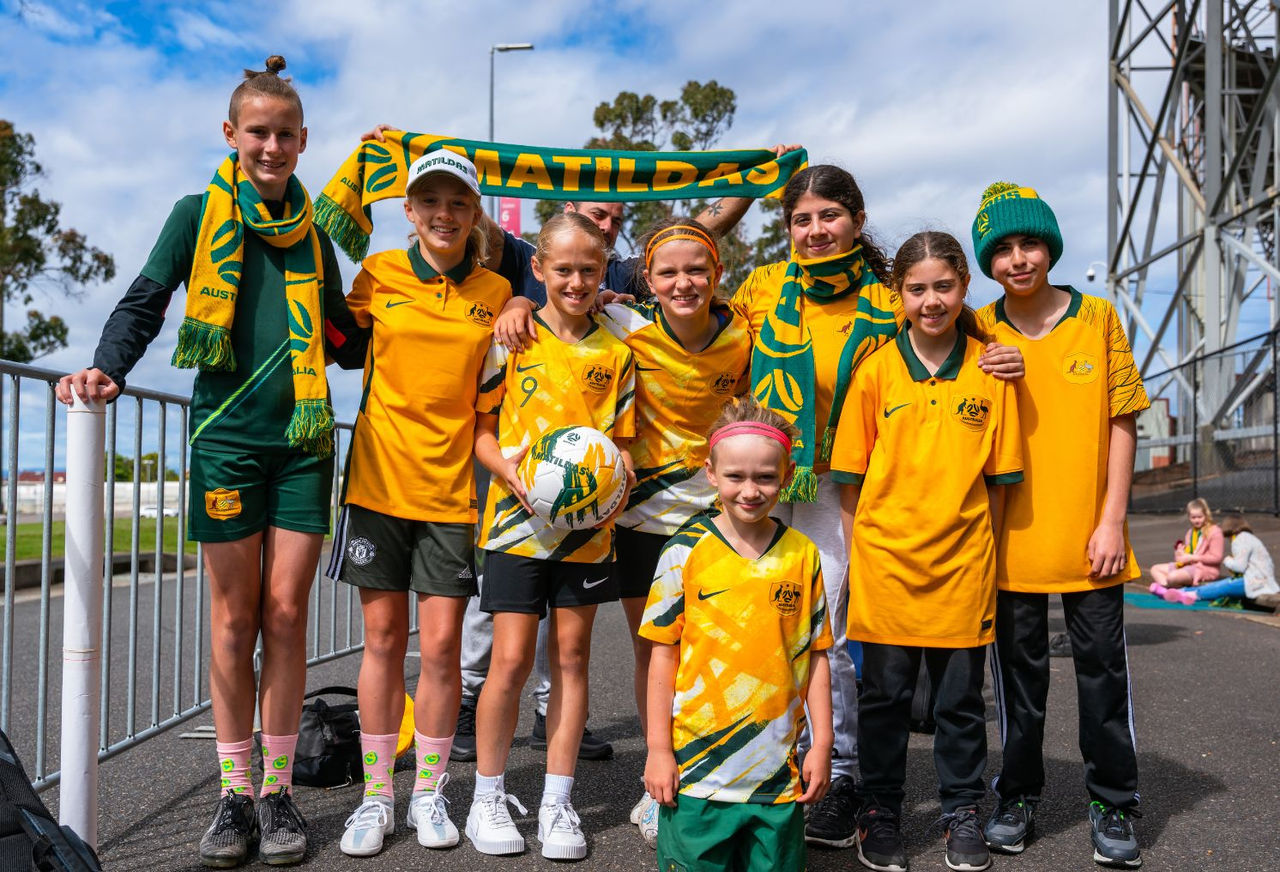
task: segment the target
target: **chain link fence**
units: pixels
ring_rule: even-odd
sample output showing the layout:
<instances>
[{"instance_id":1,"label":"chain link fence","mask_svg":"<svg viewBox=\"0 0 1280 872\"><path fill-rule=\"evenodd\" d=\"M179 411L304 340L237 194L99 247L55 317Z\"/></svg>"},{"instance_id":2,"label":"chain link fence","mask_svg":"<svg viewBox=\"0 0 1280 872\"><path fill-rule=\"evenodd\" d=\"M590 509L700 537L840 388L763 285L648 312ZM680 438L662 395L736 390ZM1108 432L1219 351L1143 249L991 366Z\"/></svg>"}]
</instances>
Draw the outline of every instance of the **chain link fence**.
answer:
<instances>
[{"instance_id":1,"label":"chain link fence","mask_svg":"<svg viewBox=\"0 0 1280 872\"><path fill-rule=\"evenodd\" d=\"M1279 420L1277 415L1276 388L1278 330L1273 330L1146 377L1145 384L1153 406L1138 416L1138 447L1129 509L1140 512L1182 512L1190 499L1205 498L1213 509L1280 514L1280 463L1277 455Z\"/></svg>"}]
</instances>

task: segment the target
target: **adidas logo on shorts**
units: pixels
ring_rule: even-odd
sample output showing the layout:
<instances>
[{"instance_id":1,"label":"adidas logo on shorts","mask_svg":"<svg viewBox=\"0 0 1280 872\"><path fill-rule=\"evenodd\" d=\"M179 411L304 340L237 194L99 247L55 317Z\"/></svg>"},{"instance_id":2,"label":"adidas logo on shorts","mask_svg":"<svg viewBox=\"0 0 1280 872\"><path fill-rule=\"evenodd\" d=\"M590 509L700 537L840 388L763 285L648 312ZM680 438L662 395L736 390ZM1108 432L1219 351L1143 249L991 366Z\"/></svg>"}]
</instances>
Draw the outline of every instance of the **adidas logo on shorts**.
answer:
<instances>
[{"instance_id":1,"label":"adidas logo on shorts","mask_svg":"<svg viewBox=\"0 0 1280 872\"><path fill-rule=\"evenodd\" d=\"M465 567L457 574L456 578L464 580L469 580L474 577L472 572L469 567Z\"/></svg>"}]
</instances>

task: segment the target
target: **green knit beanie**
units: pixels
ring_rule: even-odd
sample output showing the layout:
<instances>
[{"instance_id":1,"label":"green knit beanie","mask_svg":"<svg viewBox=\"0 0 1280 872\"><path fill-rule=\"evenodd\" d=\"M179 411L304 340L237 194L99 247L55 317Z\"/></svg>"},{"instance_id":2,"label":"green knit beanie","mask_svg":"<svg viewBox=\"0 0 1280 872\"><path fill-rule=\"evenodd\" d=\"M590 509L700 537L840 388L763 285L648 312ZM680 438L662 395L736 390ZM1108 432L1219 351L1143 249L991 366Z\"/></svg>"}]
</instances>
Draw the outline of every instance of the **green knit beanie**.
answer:
<instances>
[{"instance_id":1,"label":"green knit beanie","mask_svg":"<svg viewBox=\"0 0 1280 872\"><path fill-rule=\"evenodd\" d=\"M1023 234L1043 240L1049 249L1051 267L1059 260L1063 249L1062 237L1053 211L1039 196L1034 189L1007 182L994 182L983 191L979 209L972 226L972 240L979 267L987 277L991 277L990 266L995 245L1000 239L1013 234Z\"/></svg>"}]
</instances>

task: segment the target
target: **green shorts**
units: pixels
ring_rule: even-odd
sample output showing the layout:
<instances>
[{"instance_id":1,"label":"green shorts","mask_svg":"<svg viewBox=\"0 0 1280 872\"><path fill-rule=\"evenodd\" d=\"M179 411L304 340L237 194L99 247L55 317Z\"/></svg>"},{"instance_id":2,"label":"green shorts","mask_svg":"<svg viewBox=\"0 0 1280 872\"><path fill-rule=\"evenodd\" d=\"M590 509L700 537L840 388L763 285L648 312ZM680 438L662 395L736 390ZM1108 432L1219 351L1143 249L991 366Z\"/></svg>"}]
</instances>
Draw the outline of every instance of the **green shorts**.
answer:
<instances>
[{"instance_id":1,"label":"green shorts","mask_svg":"<svg viewBox=\"0 0 1280 872\"><path fill-rule=\"evenodd\" d=\"M419 594L468 598L477 594L474 558L474 525L469 523L439 523L402 519L349 503L342 509L326 576L358 587L394 591L413 591Z\"/></svg>"},{"instance_id":2,"label":"green shorts","mask_svg":"<svg viewBox=\"0 0 1280 872\"><path fill-rule=\"evenodd\" d=\"M807 857L805 841L803 808L796 802L768 804L723 802L677 795L675 809L660 805L657 850L659 872L805 872Z\"/></svg>"},{"instance_id":3,"label":"green shorts","mask_svg":"<svg viewBox=\"0 0 1280 872\"><path fill-rule=\"evenodd\" d=\"M328 532L334 468L333 457L321 459L299 453L264 454L251 451L229 452L192 448L190 459L188 518L188 539L199 542L230 542L261 532L270 526L299 532L324 534Z\"/></svg>"}]
</instances>

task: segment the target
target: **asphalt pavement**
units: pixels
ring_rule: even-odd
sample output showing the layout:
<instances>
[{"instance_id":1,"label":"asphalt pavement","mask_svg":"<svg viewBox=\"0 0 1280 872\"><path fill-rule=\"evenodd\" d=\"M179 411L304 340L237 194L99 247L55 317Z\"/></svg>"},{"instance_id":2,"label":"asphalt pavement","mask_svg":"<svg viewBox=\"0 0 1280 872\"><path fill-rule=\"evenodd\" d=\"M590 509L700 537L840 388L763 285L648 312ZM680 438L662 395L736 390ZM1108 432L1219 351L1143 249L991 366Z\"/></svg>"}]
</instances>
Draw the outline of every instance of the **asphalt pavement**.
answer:
<instances>
[{"instance_id":1,"label":"asphalt pavement","mask_svg":"<svg viewBox=\"0 0 1280 872\"><path fill-rule=\"evenodd\" d=\"M1169 607L1130 584L1127 617L1138 739L1143 818L1136 823L1147 870L1269 870L1279 868L1280 746L1280 619L1261 613ZM196 870L196 844L210 817L218 788L212 740L179 737L212 719L206 713L102 764L99 850L106 869ZM631 649L620 607L602 608L594 639L590 729L615 745L612 761L580 763L573 797L591 848L581 870L652 870L657 863L626 816L641 791L644 749L631 697ZM1049 782L1037 821L1037 836L1021 857L997 857L993 869L1064 872L1095 869L1085 817L1087 803L1077 747L1073 669L1069 659L1054 659L1045 748ZM516 818L530 846L522 857L490 858L475 852L466 840L454 850L434 852L420 847L401 819L381 856L360 860L344 857L337 846L347 816L360 799L357 787L330 791L298 787L296 797L311 826L307 867L328 870L395 870L548 869L556 864L538 855L533 816ZM941 834L931 826L939 815L929 736L912 736L904 827L912 870L944 869ZM527 747L533 709L526 698L507 777L508 789L532 809L540 798L544 755ZM1186 522L1172 516L1141 516L1130 521L1135 547L1144 566L1166 558ZM474 764L451 764L452 818L462 829L474 781ZM356 683L358 654L311 669L307 686ZM861 869L853 851L812 850L811 870ZM1280 520L1254 516L1255 531L1280 555ZM399 816L405 812L414 774L406 770L395 775ZM1000 763L999 738L989 704L989 777ZM15 616L23 626L39 604L28 601ZM1052 631L1064 630L1057 602L1051 607ZM56 811L57 788L43 795ZM410 659L407 671L414 678L417 660Z\"/></svg>"}]
</instances>

